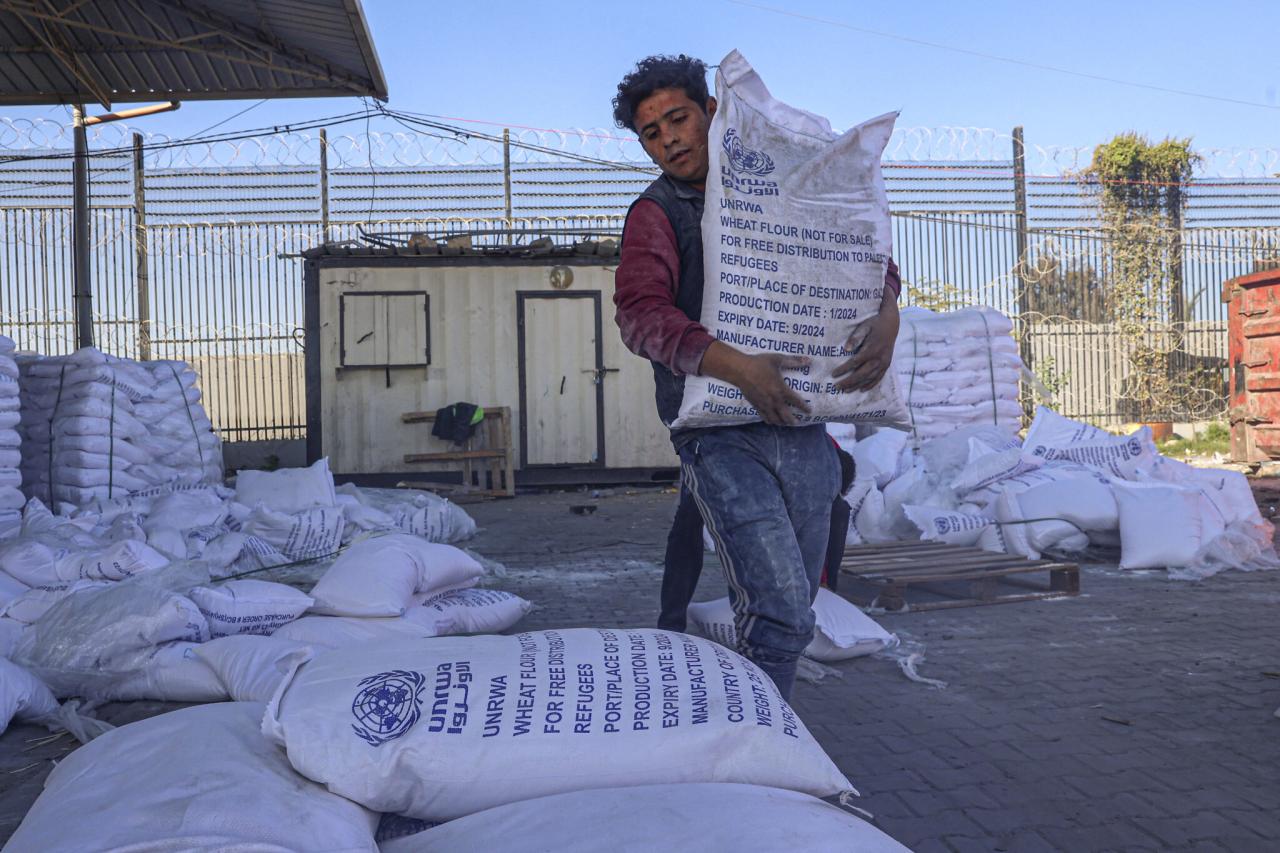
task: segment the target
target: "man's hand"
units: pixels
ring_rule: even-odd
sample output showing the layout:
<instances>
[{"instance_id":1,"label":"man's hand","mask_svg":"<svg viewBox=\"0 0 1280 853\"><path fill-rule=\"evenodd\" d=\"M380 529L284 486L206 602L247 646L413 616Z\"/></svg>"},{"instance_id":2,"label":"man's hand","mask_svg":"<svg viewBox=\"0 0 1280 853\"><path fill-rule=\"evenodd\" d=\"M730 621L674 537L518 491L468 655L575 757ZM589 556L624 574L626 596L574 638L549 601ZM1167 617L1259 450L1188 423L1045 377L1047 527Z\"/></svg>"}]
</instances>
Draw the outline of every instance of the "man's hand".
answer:
<instances>
[{"instance_id":1,"label":"man's hand","mask_svg":"<svg viewBox=\"0 0 1280 853\"><path fill-rule=\"evenodd\" d=\"M900 322L896 298L887 288L877 316L855 328L844 348L854 355L833 371L833 378L837 379L836 387L842 391L869 391L878 384L890 366Z\"/></svg>"},{"instance_id":2,"label":"man's hand","mask_svg":"<svg viewBox=\"0 0 1280 853\"><path fill-rule=\"evenodd\" d=\"M757 410L766 424L792 426L798 423L792 408L808 413L810 407L802 397L785 383L781 370L804 367L810 363L808 358L775 354L747 355L726 344L716 340L707 350L703 358L700 372L729 383L740 389L745 397Z\"/></svg>"}]
</instances>

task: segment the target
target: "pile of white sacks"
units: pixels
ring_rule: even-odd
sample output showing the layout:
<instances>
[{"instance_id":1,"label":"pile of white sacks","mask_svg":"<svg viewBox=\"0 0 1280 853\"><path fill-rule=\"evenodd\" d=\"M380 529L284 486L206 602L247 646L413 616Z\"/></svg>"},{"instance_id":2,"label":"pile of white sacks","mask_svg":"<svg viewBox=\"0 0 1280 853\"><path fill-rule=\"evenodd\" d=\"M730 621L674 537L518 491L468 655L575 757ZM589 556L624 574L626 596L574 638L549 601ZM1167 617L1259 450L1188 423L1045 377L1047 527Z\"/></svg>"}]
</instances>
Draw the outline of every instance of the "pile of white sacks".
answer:
<instances>
[{"instance_id":1,"label":"pile of white sacks","mask_svg":"<svg viewBox=\"0 0 1280 853\"><path fill-rule=\"evenodd\" d=\"M79 506L95 501L117 499L160 486L220 483L223 478L221 443L202 405L196 374L184 361L136 361L109 356L91 347L66 356L19 356L21 400L22 477L25 494L50 506L63 502Z\"/></svg>"},{"instance_id":2,"label":"pile of white sacks","mask_svg":"<svg viewBox=\"0 0 1280 853\"><path fill-rule=\"evenodd\" d=\"M1022 411L1019 401L1019 382L1023 369L1009 318L992 308L974 307L947 313L937 313L913 306L902 310L900 327L892 364L910 413L912 434L922 440L940 437L962 426L991 425L1019 429Z\"/></svg>"},{"instance_id":3,"label":"pile of white sacks","mask_svg":"<svg viewBox=\"0 0 1280 853\"><path fill-rule=\"evenodd\" d=\"M13 357L14 342L9 338L0 335L0 537L20 523L20 512L25 502L25 498L21 490L21 438L18 430L20 419L19 369Z\"/></svg>"},{"instance_id":4,"label":"pile of white sacks","mask_svg":"<svg viewBox=\"0 0 1280 853\"><path fill-rule=\"evenodd\" d=\"M921 442L900 431L882 430L858 442L848 427L830 426L831 435L856 459L857 479L846 497L854 511L848 538L850 544L920 539L945 542L1035 558L1044 553L1077 554L1092 546L1119 550L1122 569L1170 568L1173 577L1202 578L1227 568L1276 568L1272 525L1261 517L1245 475L1218 469L1201 469L1159 455L1148 428L1120 437L1041 407L1023 440L1011 426L970 426L952 430L948 435Z\"/></svg>"},{"instance_id":5,"label":"pile of white sacks","mask_svg":"<svg viewBox=\"0 0 1280 853\"><path fill-rule=\"evenodd\" d=\"M419 492L380 494L347 486L336 490L324 459L310 468L241 476L236 490L215 486L191 486L90 504L57 516L36 499L27 504L17 534L0 541L0 654L31 669L60 697L222 702L236 694L196 653L214 654L225 640L232 649L249 648L244 639L278 641L271 654L298 645L325 647L375 636L424 636L505 629L522 617L530 605L512 595L474 587L485 571L473 557L441 540L459 541L474 534L475 522L461 509L437 496ZM289 585L240 576L326 558L332 562L309 595Z\"/></svg>"},{"instance_id":6,"label":"pile of white sacks","mask_svg":"<svg viewBox=\"0 0 1280 853\"><path fill-rule=\"evenodd\" d=\"M206 703L108 731L61 761L9 844L13 850L154 849L258 849L595 851L604 837L619 850L680 849L710 831L724 848L900 852L905 849L857 816L819 799L853 797L853 788L760 669L725 646L687 635L642 629L566 629L496 635L517 623L531 605L514 595L477 586L485 570L463 550L402 531L359 532L307 593L282 584L244 578L214 584L202 560L167 560L143 541L130 538L128 555L56 557L54 577L31 550L75 538L76 519L31 515L29 528L0 551L0 569L59 588L56 600L12 642L13 676L38 689L25 719L45 719L64 695L99 700L157 699ZM307 515L317 469L240 477L235 498L289 517ZM357 518L430 525L420 507L394 508L335 493ZM153 512L120 529L144 529L158 511ZM92 535L106 534L99 514Z\"/></svg>"}]
</instances>

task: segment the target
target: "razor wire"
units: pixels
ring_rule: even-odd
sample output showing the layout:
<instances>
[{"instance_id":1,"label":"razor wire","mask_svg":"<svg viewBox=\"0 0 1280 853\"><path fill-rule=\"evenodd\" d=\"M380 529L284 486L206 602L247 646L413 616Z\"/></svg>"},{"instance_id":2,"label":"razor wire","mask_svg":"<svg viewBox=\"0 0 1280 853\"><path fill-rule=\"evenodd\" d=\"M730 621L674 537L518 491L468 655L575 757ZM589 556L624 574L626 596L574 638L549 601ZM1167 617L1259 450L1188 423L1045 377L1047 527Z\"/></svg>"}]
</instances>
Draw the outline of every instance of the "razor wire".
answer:
<instances>
[{"instance_id":1,"label":"razor wire","mask_svg":"<svg viewBox=\"0 0 1280 853\"><path fill-rule=\"evenodd\" d=\"M274 167L316 167L320 159L320 135L309 131L269 133L228 140L183 140L121 122L91 126L88 130L90 149L106 149L94 157L126 159L135 131L141 134L149 168L240 169ZM337 168L368 166L371 156L375 168L498 165L504 163L503 145L482 137L491 136L456 126L450 131L398 128L331 134L328 139L330 165ZM1010 163L1013 157L1012 134L990 128L968 126L896 127L882 156L885 163ZM606 128L518 128L509 129L512 163L554 162L565 157L589 158L647 170L654 168L634 135ZM1280 148L1198 148L1197 178L1275 178L1280 171ZM70 125L55 120L0 117L0 150L63 156L73 145ZM1081 173L1091 162L1093 146L1026 145L1028 175L1065 176ZM386 123L386 115L372 119Z\"/></svg>"},{"instance_id":2,"label":"razor wire","mask_svg":"<svg viewBox=\"0 0 1280 853\"><path fill-rule=\"evenodd\" d=\"M261 261L293 256L326 242L358 241L362 234L391 234L406 240L415 236L438 240L457 235L472 235L475 246L514 245L549 234L556 243L571 242L574 234L601 233L620 236L625 219L623 214L604 213L597 215L490 217L464 216L381 218L366 222L332 222L326 230L319 220L270 222L225 220L191 220L175 223L147 223L147 254L172 259L235 257ZM71 212L58 208L23 210L24 227L9 227L0 232L0 246L21 246L53 255L70 252L72 241ZM132 207L95 208L91 247L96 252L133 246L135 231Z\"/></svg>"}]
</instances>

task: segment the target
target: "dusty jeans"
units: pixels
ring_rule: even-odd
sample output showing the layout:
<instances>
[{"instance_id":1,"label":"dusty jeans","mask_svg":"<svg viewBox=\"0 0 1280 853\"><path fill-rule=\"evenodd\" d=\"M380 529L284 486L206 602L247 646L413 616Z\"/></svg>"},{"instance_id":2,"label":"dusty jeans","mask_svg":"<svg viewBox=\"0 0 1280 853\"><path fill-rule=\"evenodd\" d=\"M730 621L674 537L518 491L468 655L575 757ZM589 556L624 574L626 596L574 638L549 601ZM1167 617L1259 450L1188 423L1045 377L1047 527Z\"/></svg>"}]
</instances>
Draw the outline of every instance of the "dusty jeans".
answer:
<instances>
[{"instance_id":1,"label":"dusty jeans","mask_svg":"<svg viewBox=\"0 0 1280 853\"><path fill-rule=\"evenodd\" d=\"M793 428L759 423L708 431L680 449L684 482L692 492L715 544L727 577L739 650L769 675L785 698L790 697L799 656L813 638L814 620L811 605L816 594L830 532L831 508L839 490L840 470L834 448L822 425Z\"/></svg>"}]
</instances>

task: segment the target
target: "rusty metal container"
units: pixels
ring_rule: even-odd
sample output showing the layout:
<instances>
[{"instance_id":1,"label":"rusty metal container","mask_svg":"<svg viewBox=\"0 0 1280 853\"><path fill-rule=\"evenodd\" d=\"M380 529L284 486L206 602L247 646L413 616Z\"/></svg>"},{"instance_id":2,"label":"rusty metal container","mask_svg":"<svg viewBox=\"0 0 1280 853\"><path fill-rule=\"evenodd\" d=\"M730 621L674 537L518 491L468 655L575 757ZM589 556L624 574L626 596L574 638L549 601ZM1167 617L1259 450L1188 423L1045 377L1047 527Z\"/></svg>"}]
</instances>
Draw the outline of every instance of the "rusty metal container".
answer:
<instances>
[{"instance_id":1,"label":"rusty metal container","mask_svg":"<svg viewBox=\"0 0 1280 853\"><path fill-rule=\"evenodd\" d=\"M1223 283L1222 300L1229 305L1228 318L1230 385L1229 407L1231 456L1233 461L1245 463L1259 462L1280 457L1280 269L1270 269L1231 279Z\"/></svg>"}]
</instances>

